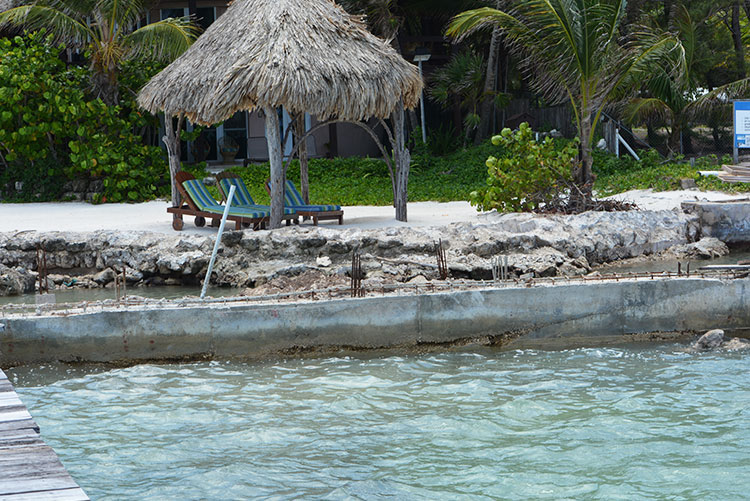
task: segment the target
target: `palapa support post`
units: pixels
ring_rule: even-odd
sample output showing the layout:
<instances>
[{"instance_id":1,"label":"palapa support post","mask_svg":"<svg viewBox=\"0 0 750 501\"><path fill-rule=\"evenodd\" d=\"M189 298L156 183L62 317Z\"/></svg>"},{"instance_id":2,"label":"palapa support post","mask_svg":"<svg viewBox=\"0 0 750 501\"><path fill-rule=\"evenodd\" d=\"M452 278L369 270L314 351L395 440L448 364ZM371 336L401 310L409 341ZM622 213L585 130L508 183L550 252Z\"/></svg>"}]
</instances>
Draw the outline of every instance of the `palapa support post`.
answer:
<instances>
[{"instance_id":1,"label":"palapa support post","mask_svg":"<svg viewBox=\"0 0 750 501\"><path fill-rule=\"evenodd\" d=\"M165 135L163 140L167 149L168 155L171 185L172 207L180 207L181 203L181 199L180 194L177 188L176 179L176 174L181 171L180 153L181 155L179 136L184 118L184 114L180 114L178 120L176 131L172 123L173 117L165 113Z\"/></svg>"},{"instance_id":2,"label":"palapa support post","mask_svg":"<svg viewBox=\"0 0 750 501\"><path fill-rule=\"evenodd\" d=\"M294 127L295 133L295 137L298 143L298 151L297 155L300 163L300 177L301 193L305 204L309 204L309 183L308 166L307 137L305 129L305 125L306 121L304 113L301 113L296 117Z\"/></svg>"},{"instance_id":3,"label":"palapa support post","mask_svg":"<svg viewBox=\"0 0 750 501\"><path fill-rule=\"evenodd\" d=\"M410 166L410 152L406 146L404 126L404 108L402 100L392 115L394 142L393 147L394 151L395 169L395 185L394 202L397 221L407 222L408 181Z\"/></svg>"},{"instance_id":4,"label":"palapa support post","mask_svg":"<svg viewBox=\"0 0 750 501\"><path fill-rule=\"evenodd\" d=\"M266 139L267 139L270 167L271 205L270 203L271 211L269 225L269 229L275 229L281 227L284 205L284 176L281 149L281 141L278 116L274 107L264 106Z\"/></svg>"}]
</instances>

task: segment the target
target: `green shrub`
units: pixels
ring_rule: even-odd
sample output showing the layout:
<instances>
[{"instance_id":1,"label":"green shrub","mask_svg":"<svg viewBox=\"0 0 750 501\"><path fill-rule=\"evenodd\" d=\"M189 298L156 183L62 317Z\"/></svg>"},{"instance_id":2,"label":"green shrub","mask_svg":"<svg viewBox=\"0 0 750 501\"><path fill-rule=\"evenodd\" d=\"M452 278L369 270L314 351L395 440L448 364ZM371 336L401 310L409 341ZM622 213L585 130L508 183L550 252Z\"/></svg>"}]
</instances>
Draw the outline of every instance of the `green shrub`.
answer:
<instances>
[{"instance_id":1,"label":"green shrub","mask_svg":"<svg viewBox=\"0 0 750 501\"><path fill-rule=\"evenodd\" d=\"M160 186L167 183L166 164L159 147L144 146L141 137L134 132L147 124L146 118L137 113L107 106L100 100L91 100L85 95L88 84L87 69L73 67L68 69L58 56L62 47L52 46L52 38L41 32L10 40L0 39L0 110L0 183L6 200L22 201L58 199L66 179L103 177L104 191L98 201L138 201L152 199L159 193ZM24 190L18 194L15 186L17 181L24 181Z\"/></svg>"},{"instance_id":2,"label":"green shrub","mask_svg":"<svg viewBox=\"0 0 750 501\"><path fill-rule=\"evenodd\" d=\"M309 164L310 193L311 203L334 203L344 205L369 205L386 206L392 204L393 196L388 169L383 159L367 158L338 158L334 159L310 159ZM442 201L466 200L470 192L481 187L485 176L485 170L478 167L493 149L488 141L481 146L458 150L444 157L436 157L424 151L413 155L409 181L409 201ZM234 168L233 171L242 176L257 203L268 203L269 198L263 186L264 181L269 178L269 167L267 163ZM287 177L299 186L299 163L295 159L288 168Z\"/></svg>"},{"instance_id":3,"label":"green shrub","mask_svg":"<svg viewBox=\"0 0 750 501\"><path fill-rule=\"evenodd\" d=\"M499 157L490 156L486 161L488 175L486 187L471 193L470 200L472 204L485 211L495 209L499 211L529 211L540 207L555 204L564 196L571 179L571 169L578 155L577 141L568 142L558 149L553 138L547 137L541 143L534 140L532 131L527 123L522 123L518 130L514 132L507 128L499 135L492 138L493 145L504 147L504 154Z\"/></svg>"},{"instance_id":4,"label":"green shrub","mask_svg":"<svg viewBox=\"0 0 750 501\"><path fill-rule=\"evenodd\" d=\"M609 152L597 151L594 155L594 171L597 175L594 188L599 196L603 197L636 189L651 189L657 191L680 190L680 179L694 179L699 189L732 192L750 192L750 183L726 183L714 176L700 176L698 170L719 170L722 163L731 163L731 157L718 158L715 154L697 159L693 168L689 163L674 161L664 161L655 150L639 150L640 162L629 156L617 157Z\"/></svg>"}]
</instances>

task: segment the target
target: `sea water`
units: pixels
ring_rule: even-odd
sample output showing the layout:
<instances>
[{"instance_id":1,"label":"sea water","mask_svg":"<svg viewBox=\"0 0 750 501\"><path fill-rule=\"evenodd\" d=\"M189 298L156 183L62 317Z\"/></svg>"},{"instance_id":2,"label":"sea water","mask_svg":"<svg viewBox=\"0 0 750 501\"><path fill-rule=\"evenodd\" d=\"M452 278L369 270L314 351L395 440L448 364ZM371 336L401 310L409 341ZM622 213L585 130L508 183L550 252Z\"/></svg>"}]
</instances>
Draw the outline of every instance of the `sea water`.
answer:
<instances>
[{"instance_id":1,"label":"sea water","mask_svg":"<svg viewBox=\"0 0 750 501\"><path fill-rule=\"evenodd\" d=\"M9 370L8 375L40 426L43 439L56 450L66 468L93 499L185 500L202 499L666 499L726 500L750 498L750 352L688 353L681 345L641 345L628 347L542 351L505 351L489 349L418 355L349 356L279 360L262 363L211 362L176 365L140 365L124 368L49 366Z\"/></svg>"}]
</instances>

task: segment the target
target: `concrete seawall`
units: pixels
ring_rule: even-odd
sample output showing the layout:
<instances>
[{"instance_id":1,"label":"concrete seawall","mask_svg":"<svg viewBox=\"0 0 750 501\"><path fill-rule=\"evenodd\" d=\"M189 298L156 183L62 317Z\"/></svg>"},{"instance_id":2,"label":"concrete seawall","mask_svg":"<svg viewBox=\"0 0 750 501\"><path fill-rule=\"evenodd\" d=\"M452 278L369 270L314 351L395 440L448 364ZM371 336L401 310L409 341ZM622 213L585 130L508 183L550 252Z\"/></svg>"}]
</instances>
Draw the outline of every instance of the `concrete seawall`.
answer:
<instances>
[{"instance_id":1,"label":"concrete seawall","mask_svg":"<svg viewBox=\"0 0 750 501\"><path fill-rule=\"evenodd\" d=\"M64 316L10 316L0 319L0 366L53 361L109 362L208 356L257 358L296 350L345 348L368 349L411 346L427 343L450 343L473 338L514 338L522 341L567 338L586 338L654 332L698 331L712 328L739 329L750 328L750 310L747 306L750 279L733 280L682 278L615 281L596 283L472 290L446 293L274 304L243 304L218 306L113 309L92 313L81 313Z\"/></svg>"},{"instance_id":2,"label":"concrete seawall","mask_svg":"<svg viewBox=\"0 0 750 501\"><path fill-rule=\"evenodd\" d=\"M8 315L0 320L0 366L57 361L112 362L209 356L258 358L300 350L345 348L370 349L415 346L426 343L450 343L474 338L540 341L569 338L597 340L605 336L658 332L699 331L712 328L737 329L750 328L749 279L726 280L693 278L654 279L469 290L445 293L270 304L238 304L182 307L166 305L156 308L136 307L63 315L18 316Z\"/></svg>"}]
</instances>

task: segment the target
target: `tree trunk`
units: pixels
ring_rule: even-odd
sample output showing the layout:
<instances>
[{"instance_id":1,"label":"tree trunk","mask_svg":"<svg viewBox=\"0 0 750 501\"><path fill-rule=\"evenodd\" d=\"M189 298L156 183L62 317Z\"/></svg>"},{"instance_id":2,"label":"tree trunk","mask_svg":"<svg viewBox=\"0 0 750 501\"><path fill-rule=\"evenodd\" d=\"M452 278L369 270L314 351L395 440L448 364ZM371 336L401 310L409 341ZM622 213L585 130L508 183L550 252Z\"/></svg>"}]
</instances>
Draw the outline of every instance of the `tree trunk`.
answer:
<instances>
[{"instance_id":1,"label":"tree trunk","mask_svg":"<svg viewBox=\"0 0 750 501\"><path fill-rule=\"evenodd\" d=\"M490 126L492 122L494 106L494 100L493 98L497 80L497 62L499 55L502 42L501 30L497 26L493 29L489 51L483 95L483 98L480 109L480 124L474 139L474 144L478 145L490 135Z\"/></svg>"},{"instance_id":2,"label":"tree trunk","mask_svg":"<svg viewBox=\"0 0 750 501\"><path fill-rule=\"evenodd\" d=\"M643 11L643 0L631 0L627 2L626 9L626 13L624 23L622 24L622 28L625 33L630 33L638 22L641 15Z\"/></svg>"},{"instance_id":3,"label":"tree trunk","mask_svg":"<svg viewBox=\"0 0 750 501\"><path fill-rule=\"evenodd\" d=\"M328 151L328 158L337 158L339 154L338 151L338 131L336 123L331 123L328 127L329 136Z\"/></svg>"},{"instance_id":4,"label":"tree trunk","mask_svg":"<svg viewBox=\"0 0 750 501\"><path fill-rule=\"evenodd\" d=\"M663 13L663 28L668 29L670 21L671 16L671 12L673 0L664 0Z\"/></svg>"},{"instance_id":5,"label":"tree trunk","mask_svg":"<svg viewBox=\"0 0 750 501\"><path fill-rule=\"evenodd\" d=\"M100 98L106 105L114 106L119 104L119 100L118 81L116 72L92 66L90 80L91 78L92 91L95 98Z\"/></svg>"},{"instance_id":6,"label":"tree trunk","mask_svg":"<svg viewBox=\"0 0 750 501\"><path fill-rule=\"evenodd\" d=\"M305 204L309 204L309 187L308 164L308 156L307 152L306 139L303 139L305 135L305 114L301 113L296 117L294 125L295 130L294 130L297 141L300 141L297 153L300 165L300 179L301 191Z\"/></svg>"},{"instance_id":7,"label":"tree trunk","mask_svg":"<svg viewBox=\"0 0 750 501\"><path fill-rule=\"evenodd\" d=\"M744 79L746 76L744 48L740 24L740 4L741 0L735 0L732 6L732 18L731 22L732 30L732 36L734 44L738 79Z\"/></svg>"},{"instance_id":8,"label":"tree trunk","mask_svg":"<svg viewBox=\"0 0 750 501\"><path fill-rule=\"evenodd\" d=\"M178 129L175 131L172 121L174 117L165 115L165 135L163 139L167 149L171 183L171 189L172 207L181 207L181 199L180 194L177 188L176 179L176 175L181 169L180 155L181 157L180 139L179 135L183 118L182 114L178 120Z\"/></svg>"},{"instance_id":9,"label":"tree trunk","mask_svg":"<svg viewBox=\"0 0 750 501\"><path fill-rule=\"evenodd\" d=\"M461 134L462 132L465 134L463 121L463 117L461 107L460 98L458 95L454 95L452 100L453 102L453 118L454 126L456 134Z\"/></svg>"},{"instance_id":10,"label":"tree trunk","mask_svg":"<svg viewBox=\"0 0 750 501\"><path fill-rule=\"evenodd\" d=\"M281 227L284 205L284 179L282 157L281 140L279 126L279 121L276 109L270 106L264 106L263 108L265 115L265 129L268 147L270 167L271 205L271 210L269 228L273 229Z\"/></svg>"},{"instance_id":11,"label":"tree trunk","mask_svg":"<svg viewBox=\"0 0 750 501\"><path fill-rule=\"evenodd\" d=\"M578 192L571 196L571 201L577 211L581 212L587 210L590 204L592 198L593 172L592 168L593 164L593 158L589 138L592 126L591 121L590 111L584 110L582 114L580 136L580 142L581 160L580 165L574 175L574 179Z\"/></svg>"},{"instance_id":12,"label":"tree trunk","mask_svg":"<svg viewBox=\"0 0 750 501\"><path fill-rule=\"evenodd\" d=\"M682 153L680 144L681 138L682 129L679 124L673 123L669 136L668 141L668 146L673 154L680 154Z\"/></svg>"},{"instance_id":13,"label":"tree trunk","mask_svg":"<svg viewBox=\"0 0 750 501\"><path fill-rule=\"evenodd\" d=\"M406 145L404 127L404 112L403 103L400 103L396 111L392 114L393 132L395 143L393 147L394 158L396 166L396 189L394 195L394 202L397 221L407 222L408 180L410 165L410 153Z\"/></svg>"}]
</instances>

